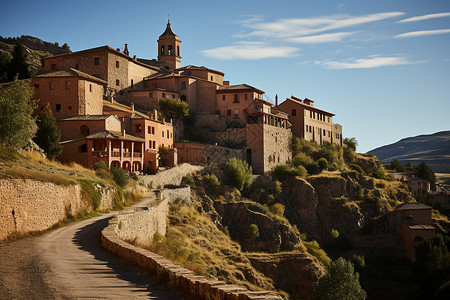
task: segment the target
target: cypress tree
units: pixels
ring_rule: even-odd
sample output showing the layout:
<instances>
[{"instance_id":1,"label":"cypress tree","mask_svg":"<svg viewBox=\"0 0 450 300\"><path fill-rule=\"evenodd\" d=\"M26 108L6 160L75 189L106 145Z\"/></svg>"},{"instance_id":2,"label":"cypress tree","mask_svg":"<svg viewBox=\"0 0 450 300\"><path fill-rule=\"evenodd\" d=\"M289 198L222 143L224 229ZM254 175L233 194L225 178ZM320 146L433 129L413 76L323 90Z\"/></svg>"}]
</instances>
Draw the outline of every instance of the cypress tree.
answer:
<instances>
[{"instance_id":1,"label":"cypress tree","mask_svg":"<svg viewBox=\"0 0 450 300\"><path fill-rule=\"evenodd\" d=\"M35 136L34 141L44 150L46 154L49 159L53 159L57 157L62 151L62 146L60 145L61 133L59 129L56 124L56 119L52 116L52 111L48 103L43 110L37 121L38 129Z\"/></svg>"},{"instance_id":2,"label":"cypress tree","mask_svg":"<svg viewBox=\"0 0 450 300\"><path fill-rule=\"evenodd\" d=\"M13 81L16 76L18 76L18 79L25 79L30 78L29 66L26 61L27 57L27 53L25 48L19 40L18 41L12 52L12 58L8 66L8 73L7 71L9 81Z\"/></svg>"}]
</instances>

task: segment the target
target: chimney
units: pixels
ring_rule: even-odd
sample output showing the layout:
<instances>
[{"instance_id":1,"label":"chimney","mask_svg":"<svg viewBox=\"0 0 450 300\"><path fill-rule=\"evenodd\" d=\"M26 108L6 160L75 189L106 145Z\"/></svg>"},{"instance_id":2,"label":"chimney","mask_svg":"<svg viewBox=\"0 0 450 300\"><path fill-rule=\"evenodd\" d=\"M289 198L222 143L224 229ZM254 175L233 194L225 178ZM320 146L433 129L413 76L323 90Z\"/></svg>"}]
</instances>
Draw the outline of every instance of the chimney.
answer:
<instances>
[{"instance_id":1,"label":"chimney","mask_svg":"<svg viewBox=\"0 0 450 300\"><path fill-rule=\"evenodd\" d=\"M165 124L165 118L163 116L162 121L162 123Z\"/></svg>"},{"instance_id":2,"label":"chimney","mask_svg":"<svg viewBox=\"0 0 450 300\"><path fill-rule=\"evenodd\" d=\"M230 81L223 81L223 85L225 86L229 86L230 85Z\"/></svg>"},{"instance_id":3,"label":"chimney","mask_svg":"<svg viewBox=\"0 0 450 300\"><path fill-rule=\"evenodd\" d=\"M157 115L157 110L155 109L153 109L153 112L152 119L157 120L158 114Z\"/></svg>"},{"instance_id":4,"label":"chimney","mask_svg":"<svg viewBox=\"0 0 450 300\"><path fill-rule=\"evenodd\" d=\"M275 106L278 106L278 96L276 93L275 100Z\"/></svg>"},{"instance_id":5,"label":"chimney","mask_svg":"<svg viewBox=\"0 0 450 300\"><path fill-rule=\"evenodd\" d=\"M127 45L126 43L124 49L123 53L128 56L129 56L129 52L127 46Z\"/></svg>"},{"instance_id":6,"label":"chimney","mask_svg":"<svg viewBox=\"0 0 450 300\"><path fill-rule=\"evenodd\" d=\"M136 60L136 55L134 55L133 58L133 60Z\"/></svg>"},{"instance_id":7,"label":"chimney","mask_svg":"<svg viewBox=\"0 0 450 300\"><path fill-rule=\"evenodd\" d=\"M134 104L132 101L130 105L130 110L132 111L136 110L134 108Z\"/></svg>"},{"instance_id":8,"label":"chimney","mask_svg":"<svg viewBox=\"0 0 450 300\"><path fill-rule=\"evenodd\" d=\"M120 52L120 48L116 48L116 50Z\"/></svg>"},{"instance_id":9,"label":"chimney","mask_svg":"<svg viewBox=\"0 0 450 300\"><path fill-rule=\"evenodd\" d=\"M123 135L125 138L125 128L123 131Z\"/></svg>"}]
</instances>

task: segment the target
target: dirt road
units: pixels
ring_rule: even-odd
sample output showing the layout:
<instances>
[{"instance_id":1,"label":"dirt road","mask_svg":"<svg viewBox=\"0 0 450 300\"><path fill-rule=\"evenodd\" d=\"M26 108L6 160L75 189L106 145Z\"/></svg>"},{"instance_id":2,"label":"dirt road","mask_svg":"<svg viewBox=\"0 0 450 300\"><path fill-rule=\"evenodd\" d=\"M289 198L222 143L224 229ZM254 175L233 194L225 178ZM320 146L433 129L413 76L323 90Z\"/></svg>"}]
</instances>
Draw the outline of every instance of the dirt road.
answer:
<instances>
[{"instance_id":1,"label":"dirt road","mask_svg":"<svg viewBox=\"0 0 450 300\"><path fill-rule=\"evenodd\" d=\"M109 214L72 224L68 226L51 231L41 236L5 243L0 243L0 299L162 299L184 299L180 294L168 290L157 282L155 278L138 267L130 266L101 248L99 242L99 234L113 214Z\"/></svg>"}]
</instances>

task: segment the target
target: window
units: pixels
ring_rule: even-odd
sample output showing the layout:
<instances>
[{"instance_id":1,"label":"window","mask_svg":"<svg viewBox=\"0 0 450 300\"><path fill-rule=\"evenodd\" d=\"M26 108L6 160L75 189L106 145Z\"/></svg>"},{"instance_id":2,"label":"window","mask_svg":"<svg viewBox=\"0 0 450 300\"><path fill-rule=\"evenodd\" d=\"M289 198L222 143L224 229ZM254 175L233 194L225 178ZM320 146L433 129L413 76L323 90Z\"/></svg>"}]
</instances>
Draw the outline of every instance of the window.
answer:
<instances>
[{"instance_id":1,"label":"window","mask_svg":"<svg viewBox=\"0 0 450 300\"><path fill-rule=\"evenodd\" d=\"M70 81L65 81L65 89L68 90L70 89Z\"/></svg>"},{"instance_id":2,"label":"window","mask_svg":"<svg viewBox=\"0 0 450 300\"><path fill-rule=\"evenodd\" d=\"M56 104L56 110L57 112L61 112L61 104Z\"/></svg>"},{"instance_id":3,"label":"window","mask_svg":"<svg viewBox=\"0 0 450 300\"><path fill-rule=\"evenodd\" d=\"M173 138L173 135L174 134L170 133L170 138Z\"/></svg>"},{"instance_id":4,"label":"window","mask_svg":"<svg viewBox=\"0 0 450 300\"><path fill-rule=\"evenodd\" d=\"M227 116L231 116L231 110L227 110Z\"/></svg>"},{"instance_id":5,"label":"window","mask_svg":"<svg viewBox=\"0 0 450 300\"><path fill-rule=\"evenodd\" d=\"M72 110L72 106L68 106L68 109L71 110Z\"/></svg>"},{"instance_id":6,"label":"window","mask_svg":"<svg viewBox=\"0 0 450 300\"><path fill-rule=\"evenodd\" d=\"M210 80L213 81L213 76L210 76Z\"/></svg>"},{"instance_id":7,"label":"window","mask_svg":"<svg viewBox=\"0 0 450 300\"><path fill-rule=\"evenodd\" d=\"M312 111L310 111L310 118L312 118Z\"/></svg>"},{"instance_id":8,"label":"window","mask_svg":"<svg viewBox=\"0 0 450 300\"><path fill-rule=\"evenodd\" d=\"M244 96L245 101L246 100L248 99L248 95L246 93Z\"/></svg>"},{"instance_id":9,"label":"window","mask_svg":"<svg viewBox=\"0 0 450 300\"><path fill-rule=\"evenodd\" d=\"M165 47L163 46L161 46L161 56L164 56L165 54Z\"/></svg>"},{"instance_id":10,"label":"window","mask_svg":"<svg viewBox=\"0 0 450 300\"><path fill-rule=\"evenodd\" d=\"M153 93L149 93L149 98L153 98Z\"/></svg>"},{"instance_id":11,"label":"window","mask_svg":"<svg viewBox=\"0 0 450 300\"><path fill-rule=\"evenodd\" d=\"M326 130L324 128L323 132L323 136L326 136Z\"/></svg>"},{"instance_id":12,"label":"window","mask_svg":"<svg viewBox=\"0 0 450 300\"><path fill-rule=\"evenodd\" d=\"M78 152L87 152L87 144L84 144L78 147Z\"/></svg>"},{"instance_id":13,"label":"window","mask_svg":"<svg viewBox=\"0 0 450 300\"><path fill-rule=\"evenodd\" d=\"M224 94L222 98L224 101L226 98Z\"/></svg>"},{"instance_id":14,"label":"window","mask_svg":"<svg viewBox=\"0 0 450 300\"><path fill-rule=\"evenodd\" d=\"M155 135L155 127L152 127L152 133L151 131L152 135Z\"/></svg>"},{"instance_id":15,"label":"window","mask_svg":"<svg viewBox=\"0 0 450 300\"><path fill-rule=\"evenodd\" d=\"M34 84L34 88L39 88L39 84Z\"/></svg>"},{"instance_id":16,"label":"window","mask_svg":"<svg viewBox=\"0 0 450 300\"><path fill-rule=\"evenodd\" d=\"M153 149L156 149L156 141L153 141Z\"/></svg>"},{"instance_id":17,"label":"window","mask_svg":"<svg viewBox=\"0 0 450 300\"><path fill-rule=\"evenodd\" d=\"M234 94L234 103L239 103L239 99L240 97L239 96L241 95L237 94Z\"/></svg>"},{"instance_id":18,"label":"window","mask_svg":"<svg viewBox=\"0 0 450 300\"><path fill-rule=\"evenodd\" d=\"M152 141L149 141L149 148L152 148Z\"/></svg>"},{"instance_id":19,"label":"window","mask_svg":"<svg viewBox=\"0 0 450 300\"><path fill-rule=\"evenodd\" d=\"M234 117L237 118L238 118L239 113L239 109L234 109L233 112Z\"/></svg>"},{"instance_id":20,"label":"window","mask_svg":"<svg viewBox=\"0 0 450 300\"><path fill-rule=\"evenodd\" d=\"M166 96L166 94L164 93L162 93L162 98L165 98Z\"/></svg>"},{"instance_id":21,"label":"window","mask_svg":"<svg viewBox=\"0 0 450 300\"><path fill-rule=\"evenodd\" d=\"M186 82L181 82L181 90L186 90Z\"/></svg>"},{"instance_id":22,"label":"window","mask_svg":"<svg viewBox=\"0 0 450 300\"><path fill-rule=\"evenodd\" d=\"M167 134L166 137L169 138L169 130L167 130Z\"/></svg>"},{"instance_id":23,"label":"window","mask_svg":"<svg viewBox=\"0 0 450 300\"><path fill-rule=\"evenodd\" d=\"M186 102L187 100L186 96L184 95L183 94L180 98L180 100Z\"/></svg>"},{"instance_id":24,"label":"window","mask_svg":"<svg viewBox=\"0 0 450 300\"><path fill-rule=\"evenodd\" d=\"M116 61L116 68L119 68L120 64L119 65L119 61Z\"/></svg>"},{"instance_id":25,"label":"window","mask_svg":"<svg viewBox=\"0 0 450 300\"><path fill-rule=\"evenodd\" d=\"M75 69L77 69L78 71L79 65L77 64L75 64Z\"/></svg>"},{"instance_id":26,"label":"window","mask_svg":"<svg viewBox=\"0 0 450 300\"><path fill-rule=\"evenodd\" d=\"M296 109L292 109L292 116L296 116Z\"/></svg>"},{"instance_id":27,"label":"window","mask_svg":"<svg viewBox=\"0 0 450 300\"><path fill-rule=\"evenodd\" d=\"M89 91L92 92L92 84L90 84L89 87Z\"/></svg>"},{"instance_id":28,"label":"window","mask_svg":"<svg viewBox=\"0 0 450 300\"><path fill-rule=\"evenodd\" d=\"M134 82L132 78L131 80L131 89L135 88L134 87Z\"/></svg>"},{"instance_id":29,"label":"window","mask_svg":"<svg viewBox=\"0 0 450 300\"><path fill-rule=\"evenodd\" d=\"M120 82L117 78L116 80L116 86L119 86L120 84Z\"/></svg>"},{"instance_id":30,"label":"window","mask_svg":"<svg viewBox=\"0 0 450 300\"><path fill-rule=\"evenodd\" d=\"M141 125L135 125L135 131L138 132L142 132L142 128Z\"/></svg>"},{"instance_id":31,"label":"window","mask_svg":"<svg viewBox=\"0 0 450 300\"><path fill-rule=\"evenodd\" d=\"M177 56L180 56L180 48L181 47L177 46Z\"/></svg>"},{"instance_id":32,"label":"window","mask_svg":"<svg viewBox=\"0 0 450 300\"><path fill-rule=\"evenodd\" d=\"M94 58L94 65L99 65L100 64L99 61L100 63L99 58Z\"/></svg>"},{"instance_id":33,"label":"window","mask_svg":"<svg viewBox=\"0 0 450 300\"><path fill-rule=\"evenodd\" d=\"M53 90L54 89L53 82L49 82L49 90Z\"/></svg>"},{"instance_id":34,"label":"window","mask_svg":"<svg viewBox=\"0 0 450 300\"><path fill-rule=\"evenodd\" d=\"M168 48L168 55L173 55L173 49L171 45L169 45Z\"/></svg>"},{"instance_id":35,"label":"window","mask_svg":"<svg viewBox=\"0 0 450 300\"><path fill-rule=\"evenodd\" d=\"M56 64L52 64L51 66L52 70L56 70Z\"/></svg>"}]
</instances>

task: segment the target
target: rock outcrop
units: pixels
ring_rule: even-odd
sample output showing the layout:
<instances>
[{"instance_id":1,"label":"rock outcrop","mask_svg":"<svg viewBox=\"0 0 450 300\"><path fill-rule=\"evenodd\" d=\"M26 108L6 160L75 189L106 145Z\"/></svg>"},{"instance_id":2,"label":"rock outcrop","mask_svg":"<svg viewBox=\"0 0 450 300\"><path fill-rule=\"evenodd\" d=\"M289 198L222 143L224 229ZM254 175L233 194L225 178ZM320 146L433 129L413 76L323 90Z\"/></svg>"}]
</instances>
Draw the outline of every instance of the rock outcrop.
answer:
<instances>
[{"instance_id":1,"label":"rock outcrop","mask_svg":"<svg viewBox=\"0 0 450 300\"><path fill-rule=\"evenodd\" d=\"M278 253L276 254L248 254L247 256L254 267L268 277L273 279L276 287L277 288L287 292L290 294L290 299L313 299L315 286L320 278L325 272L325 271L321 264L312 256L306 253Z\"/></svg>"}]
</instances>

